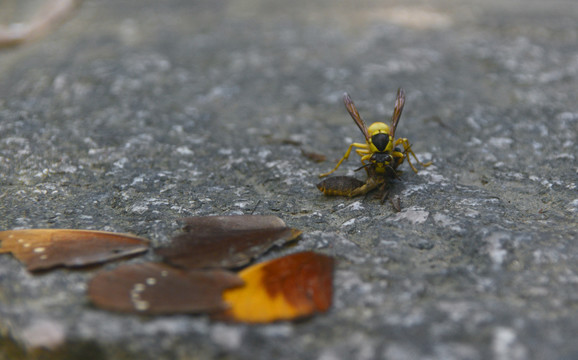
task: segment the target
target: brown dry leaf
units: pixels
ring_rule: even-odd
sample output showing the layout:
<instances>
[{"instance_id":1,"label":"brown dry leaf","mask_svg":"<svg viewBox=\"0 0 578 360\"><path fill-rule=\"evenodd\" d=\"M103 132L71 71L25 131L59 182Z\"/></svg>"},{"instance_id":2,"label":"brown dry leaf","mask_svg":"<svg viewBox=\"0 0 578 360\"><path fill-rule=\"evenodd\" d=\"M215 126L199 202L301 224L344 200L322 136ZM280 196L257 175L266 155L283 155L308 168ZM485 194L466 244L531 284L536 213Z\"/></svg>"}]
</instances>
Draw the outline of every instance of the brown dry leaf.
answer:
<instances>
[{"instance_id":1,"label":"brown dry leaf","mask_svg":"<svg viewBox=\"0 0 578 360\"><path fill-rule=\"evenodd\" d=\"M68 229L31 229L29 230L13 230L0 232L0 253L6 253L10 252L20 261L26 265L29 271L44 270L58 266L77 267L99 263L145 252L149 246L147 240L134 235L100 231Z\"/></svg>"},{"instance_id":2,"label":"brown dry leaf","mask_svg":"<svg viewBox=\"0 0 578 360\"><path fill-rule=\"evenodd\" d=\"M93 303L100 308L115 311L153 314L194 313L221 311L229 307L222 299L222 292L226 289L243 285L243 281L235 274L224 270L190 271L173 268L165 264L155 263L125 265L111 271L104 271L97 274L89 283L88 294Z\"/></svg>"},{"instance_id":3,"label":"brown dry leaf","mask_svg":"<svg viewBox=\"0 0 578 360\"><path fill-rule=\"evenodd\" d=\"M245 265L274 246L280 246L295 239L301 234L299 230L288 228L282 220L274 216L242 215L238 216L217 216L195 217L183 219L187 225L183 228L186 232L174 237L169 245L155 250L168 263L185 268L235 268Z\"/></svg>"}]
</instances>

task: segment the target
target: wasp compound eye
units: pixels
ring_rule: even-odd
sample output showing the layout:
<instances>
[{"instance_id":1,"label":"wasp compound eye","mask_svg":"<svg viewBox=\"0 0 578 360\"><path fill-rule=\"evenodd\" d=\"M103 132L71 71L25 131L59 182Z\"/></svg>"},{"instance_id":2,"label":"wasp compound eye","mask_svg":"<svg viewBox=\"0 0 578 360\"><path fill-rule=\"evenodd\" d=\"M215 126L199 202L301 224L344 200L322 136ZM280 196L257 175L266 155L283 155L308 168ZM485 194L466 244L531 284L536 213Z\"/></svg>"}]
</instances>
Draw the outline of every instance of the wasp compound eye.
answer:
<instances>
[{"instance_id":1,"label":"wasp compound eye","mask_svg":"<svg viewBox=\"0 0 578 360\"><path fill-rule=\"evenodd\" d=\"M372 142L377 149L381 152L385 150L388 144L389 140L389 136L383 133L379 133L374 135L371 137Z\"/></svg>"},{"instance_id":2,"label":"wasp compound eye","mask_svg":"<svg viewBox=\"0 0 578 360\"><path fill-rule=\"evenodd\" d=\"M386 153L374 153L370 159L372 162L382 164L389 164L393 161L393 157L390 154Z\"/></svg>"}]
</instances>

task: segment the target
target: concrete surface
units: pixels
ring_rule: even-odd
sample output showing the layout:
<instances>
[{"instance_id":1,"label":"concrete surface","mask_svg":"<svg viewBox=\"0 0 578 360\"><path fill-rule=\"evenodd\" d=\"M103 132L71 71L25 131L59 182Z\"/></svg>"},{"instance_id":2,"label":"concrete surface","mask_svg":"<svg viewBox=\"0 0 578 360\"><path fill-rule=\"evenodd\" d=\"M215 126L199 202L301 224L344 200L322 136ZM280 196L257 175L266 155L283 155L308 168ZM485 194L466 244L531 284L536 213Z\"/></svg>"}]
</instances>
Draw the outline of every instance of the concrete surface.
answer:
<instances>
[{"instance_id":1,"label":"concrete surface","mask_svg":"<svg viewBox=\"0 0 578 360\"><path fill-rule=\"evenodd\" d=\"M75 272L63 270L32 276L11 256L0 256L0 359L371 359L578 359L577 179L578 104L578 5L574 0L542 1L327 1L218 1L86 0L68 21L37 42L0 51L0 229L31 228L74 228L134 232L160 245L178 230L177 217L250 213L276 215L305 232L297 247L268 255L272 257L295 250L312 249L337 257L334 305L330 312L305 321L258 326L213 323L203 316L142 317L113 314L93 308L85 297L85 284L95 270ZM368 123L390 117L397 87L405 87L407 102L397 135L409 138L418 156L435 164L416 175L406 166L401 180L395 182L391 195L400 197L402 211L397 213L390 204L380 205L373 195L355 199L323 197L315 187L318 174L332 168L350 142L363 140L341 103L341 94L348 90ZM325 154L329 160L318 164L302 156L301 149ZM336 174L353 174L359 163L354 155Z\"/></svg>"}]
</instances>

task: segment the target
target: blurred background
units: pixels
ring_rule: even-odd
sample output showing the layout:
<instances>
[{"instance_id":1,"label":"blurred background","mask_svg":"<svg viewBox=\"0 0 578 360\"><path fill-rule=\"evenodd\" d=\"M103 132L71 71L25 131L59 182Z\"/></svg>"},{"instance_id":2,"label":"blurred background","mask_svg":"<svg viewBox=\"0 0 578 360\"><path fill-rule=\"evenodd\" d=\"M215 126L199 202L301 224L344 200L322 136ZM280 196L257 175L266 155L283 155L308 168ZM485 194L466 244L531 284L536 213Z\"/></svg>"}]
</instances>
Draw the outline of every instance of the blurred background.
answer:
<instances>
[{"instance_id":1,"label":"blurred background","mask_svg":"<svg viewBox=\"0 0 578 360\"><path fill-rule=\"evenodd\" d=\"M578 203L576 146L578 135L576 80L578 76L578 4L573 0L456 1L444 0L386 1L141 0L3 0L0 9L0 228L83 228L137 233L161 245L179 228L174 219L185 216L251 213L277 215L306 234L298 246L328 252L337 258L335 306L330 313L302 322L255 327L212 323L202 317L137 318L104 313L89 306L83 292L90 272L74 273L63 270L41 276L30 276L10 256L0 256L0 348L8 359L54 356L58 358L160 358L443 359L569 359L578 357L574 334L578 331L576 249ZM407 101L396 136L408 138L419 158L435 164L416 175L407 168L391 194L401 198L401 214L369 196L363 199L326 198L315 187L319 174L332 169L349 144L364 139L341 104L343 91L349 92L366 122L389 121L398 87L406 89ZM348 174L363 179L358 158L352 155L336 175ZM32 331L41 319L41 332L58 334L46 343ZM303 153L323 154L325 162L314 162Z\"/></svg>"}]
</instances>

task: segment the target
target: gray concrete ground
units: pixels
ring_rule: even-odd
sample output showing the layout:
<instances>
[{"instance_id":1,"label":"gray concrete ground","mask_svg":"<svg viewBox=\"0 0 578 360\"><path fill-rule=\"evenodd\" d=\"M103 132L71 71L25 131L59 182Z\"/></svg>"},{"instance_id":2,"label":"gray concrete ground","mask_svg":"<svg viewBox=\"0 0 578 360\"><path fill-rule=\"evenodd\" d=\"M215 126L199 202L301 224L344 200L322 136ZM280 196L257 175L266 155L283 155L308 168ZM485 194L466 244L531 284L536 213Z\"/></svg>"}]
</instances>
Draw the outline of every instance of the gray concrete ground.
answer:
<instances>
[{"instance_id":1,"label":"gray concrete ground","mask_svg":"<svg viewBox=\"0 0 578 360\"><path fill-rule=\"evenodd\" d=\"M75 228L133 232L162 245L178 230L177 217L249 213L276 215L305 233L296 247L267 255L272 256L309 248L337 257L334 304L330 312L305 321L258 326L213 323L203 316L139 317L109 313L92 307L85 296L86 282L95 272L61 270L33 276L8 254L0 258L0 359L211 359L578 359L578 246L578 175L577 150L578 4L574 0L542 1L403 1L220 1L86 0L68 21L40 41L0 51L0 228ZM388 204L380 205L373 195L354 199L323 197L315 187L318 174L332 168L350 142L363 140L341 103L341 94L348 90L368 123L390 117L397 87L407 89L406 107L396 134L409 138L418 156L435 164L416 175L408 167L391 192L401 200L401 213ZM357 176L358 158L352 156L337 173ZM302 155L302 149L325 154L330 160L317 164ZM55 346L54 350L27 350L44 344Z\"/></svg>"}]
</instances>

